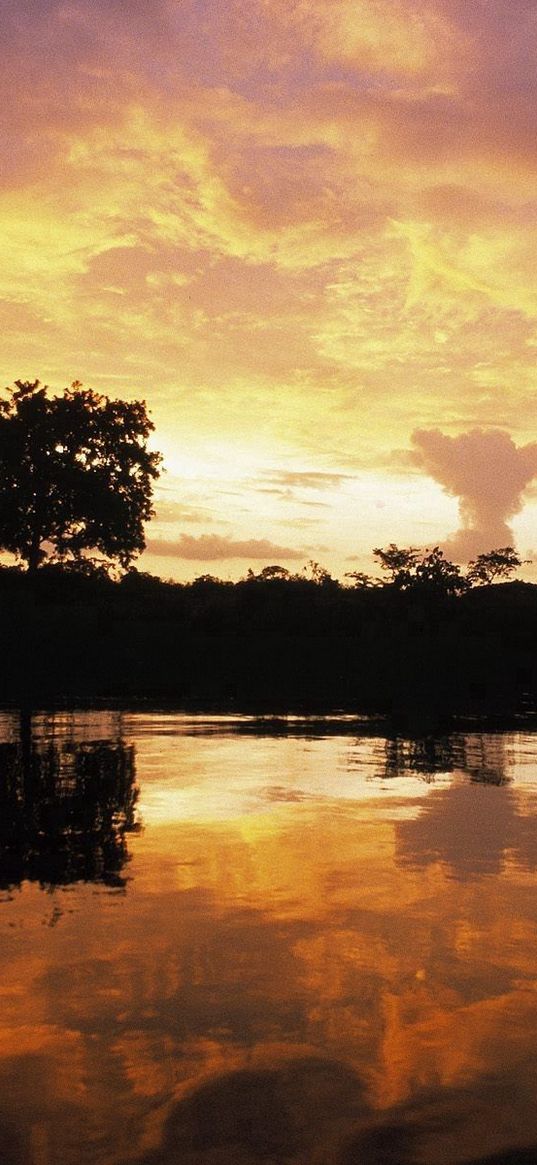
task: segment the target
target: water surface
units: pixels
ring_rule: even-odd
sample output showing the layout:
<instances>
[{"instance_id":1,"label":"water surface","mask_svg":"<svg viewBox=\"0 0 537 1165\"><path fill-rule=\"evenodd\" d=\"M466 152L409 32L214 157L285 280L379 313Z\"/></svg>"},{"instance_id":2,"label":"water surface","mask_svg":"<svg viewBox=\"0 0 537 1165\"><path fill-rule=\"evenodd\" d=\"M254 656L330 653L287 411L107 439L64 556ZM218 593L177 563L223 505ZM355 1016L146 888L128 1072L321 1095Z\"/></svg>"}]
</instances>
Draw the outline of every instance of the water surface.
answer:
<instances>
[{"instance_id":1,"label":"water surface","mask_svg":"<svg viewBox=\"0 0 537 1165\"><path fill-rule=\"evenodd\" d=\"M537 1027L536 892L537 736L530 732L457 734L408 740L352 718L271 720L110 712L0 717L0 1157L5 1165L460 1165L469 1162L536 1162L537 1152L535 1041Z\"/></svg>"}]
</instances>

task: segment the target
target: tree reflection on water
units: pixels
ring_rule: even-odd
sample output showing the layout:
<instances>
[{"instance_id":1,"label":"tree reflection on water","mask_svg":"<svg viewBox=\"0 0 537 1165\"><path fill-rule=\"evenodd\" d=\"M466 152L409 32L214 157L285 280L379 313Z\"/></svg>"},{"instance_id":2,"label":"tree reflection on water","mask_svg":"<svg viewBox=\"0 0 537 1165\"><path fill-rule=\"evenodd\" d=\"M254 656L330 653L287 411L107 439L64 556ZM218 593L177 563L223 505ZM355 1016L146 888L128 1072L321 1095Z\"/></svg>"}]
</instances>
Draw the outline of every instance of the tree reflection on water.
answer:
<instances>
[{"instance_id":1,"label":"tree reflection on water","mask_svg":"<svg viewBox=\"0 0 537 1165\"><path fill-rule=\"evenodd\" d=\"M384 762L381 775L387 778L394 778L409 774L418 775L428 782L434 782L436 775L458 772L470 777L473 782L501 786L508 783L511 779L507 772L509 761L506 752L504 734L483 733L459 734L447 736L430 735L414 737L390 736L386 738Z\"/></svg>"},{"instance_id":2,"label":"tree reflection on water","mask_svg":"<svg viewBox=\"0 0 537 1165\"><path fill-rule=\"evenodd\" d=\"M118 887L125 885L124 867L128 859L126 834L137 829L135 814L138 791L135 776L134 748L119 741L75 742L71 740L34 741L29 725L23 723L20 741L0 744L0 889L11 889L27 880L49 887L83 881Z\"/></svg>"}]
</instances>

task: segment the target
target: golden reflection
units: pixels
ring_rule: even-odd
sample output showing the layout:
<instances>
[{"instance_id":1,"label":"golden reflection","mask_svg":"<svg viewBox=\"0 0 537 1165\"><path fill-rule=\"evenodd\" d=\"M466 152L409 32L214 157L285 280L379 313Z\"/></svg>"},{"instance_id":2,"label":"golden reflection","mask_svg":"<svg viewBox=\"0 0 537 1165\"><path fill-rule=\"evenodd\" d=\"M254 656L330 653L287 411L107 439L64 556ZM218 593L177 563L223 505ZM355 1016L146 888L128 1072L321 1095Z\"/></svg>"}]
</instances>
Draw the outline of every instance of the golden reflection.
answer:
<instances>
[{"instance_id":1,"label":"golden reflection","mask_svg":"<svg viewBox=\"0 0 537 1165\"><path fill-rule=\"evenodd\" d=\"M154 734L133 735L142 807L159 804L159 791L182 781L192 799L187 817L158 817L131 838L130 878L123 893L93 881L43 890L27 879L0 904L1 948L0 1122L15 1165L102 1160L114 1165L124 1162L198 1165L286 1161L300 1163L470 1161L507 1145L537 1141L529 1064L537 1015L535 856L529 829L535 810L535 785L510 783L510 766L529 754L532 738L447 738L439 743L364 739L364 768L354 764L363 742L357 737L248 736L243 730L191 734L179 721ZM216 812L207 820L205 783L220 780L223 788ZM396 793L398 751L403 791L412 780L414 797ZM181 762L172 779L169 768L175 748ZM347 774L337 768L347 756Z\"/></svg>"}]
</instances>

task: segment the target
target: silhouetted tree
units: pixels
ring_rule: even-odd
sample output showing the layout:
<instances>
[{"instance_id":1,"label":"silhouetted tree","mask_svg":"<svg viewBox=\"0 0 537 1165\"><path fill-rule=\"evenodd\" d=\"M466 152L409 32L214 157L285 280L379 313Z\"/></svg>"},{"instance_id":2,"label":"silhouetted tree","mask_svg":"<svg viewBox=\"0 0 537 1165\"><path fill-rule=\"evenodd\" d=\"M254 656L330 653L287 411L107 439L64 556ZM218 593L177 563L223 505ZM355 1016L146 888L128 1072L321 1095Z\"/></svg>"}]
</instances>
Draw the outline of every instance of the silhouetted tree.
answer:
<instances>
[{"instance_id":1,"label":"silhouetted tree","mask_svg":"<svg viewBox=\"0 0 537 1165\"><path fill-rule=\"evenodd\" d=\"M460 594L468 588L468 581L461 575L459 567L444 557L443 551L437 546L431 551L426 553L416 567L414 572L413 585L423 587L435 592L450 595Z\"/></svg>"},{"instance_id":2,"label":"silhouetted tree","mask_svg":"<svg viewBox=\"0 0 537 1165\"><path fill-rule=\"evenodd\" d=\"M279 565L267 565L257 575L250 567L247 574L247 580L260 582L281 581L289 581L291 577L289 570Z\"/></svg>"},{"instance_id":3,"label":"silhouetted tree","mask_svg":"<svg viewBox=\"0 0 537 1165\"><path fill-rule=\"evenodd\" d=\"M345 572L344 578L352 580L351 584L354 589L369 589L377 585L379 585L378 580L376 580L366 573L358 571L352 571L350 572Z\"/></svg>"},{"instance_id":4,"label":"silhouetted tree","mask_svg":"<svg viewBox=\"0 0 537 1165\"><path fill-rule=\"evenodd\" d=\"M327 569L314 560L310 560L304 568L305 573L309 571L311 580L317 585L322 586L331 586L336 587L339 585Z\"/></svg>"},{"instance_id":5,"label":"silhouetted tree","mask_svg":"<svg viewBox=\"0 0 537 1165\"><path fill-rule=\"evenodd\" d=\"M216 586L220 587L228 584L226 583L220 578L209 573L206 573L199 576L195 577L190 585L193 587L212 586Z\"/></svg>"},{"instance_id":6,"label":"silhouetted tree","mask_svg":"<svg viewBox=\"0 0 537 1165\"><path fill-rule=\"evenodd\" d=\"M147 449L147 440L154 427L148 417L145 402L115 400L85 389L77 381L61 395L49 397L39 381L18 381L0 404L0 548L16 554L34 572L44 560L84 562L85 552L97 551L111 563L115 561L127 568L133 557L145 548L143 526L152 514L152 483L159 473L160 455Z\"/></svg>"},{"instance_id":7,"label":"silhouetted tree","mask_svg":"<svg viewBox=\"0 0 537 1165\"><path fill-rule=\"evenodd\" d=\"M392 543L387 548L374 548L373 554L382 569L388 574L390 582L402 588L408 585L411 579L411 575L420 557L419 551L416 547L401 548Z\"/></svg>"},{"instance_id":8,"label":"silhouetted tree","mask_svg":"<svg viewBox=\"0 0 537 1165\"><path fill-rule=\"evenodd\" d=\"M498 579L505 579L510 577L523 563L519 556L513 547L509 546L489 551L480 555L469 563L467 575L468 582L472 585L489 585Z\"/></svg>"},{"instance_id":9,"label":"silhouetted tree","mask_svg":"<svg viewBox=\"0 0 537 1165\"><path fill-rule=\"evenodd\" d=\"M374 557L380 562L381 568L391 575L391 584L401 590L419 589L433 594L453 595L463 593L468 587L468 581L461 575L459 567L444 557L443 551L437 546L432 550L421 553L415 548L400 548L391 543L386 549L376 548L373 552Z\"/></svg>"}]
</instances>

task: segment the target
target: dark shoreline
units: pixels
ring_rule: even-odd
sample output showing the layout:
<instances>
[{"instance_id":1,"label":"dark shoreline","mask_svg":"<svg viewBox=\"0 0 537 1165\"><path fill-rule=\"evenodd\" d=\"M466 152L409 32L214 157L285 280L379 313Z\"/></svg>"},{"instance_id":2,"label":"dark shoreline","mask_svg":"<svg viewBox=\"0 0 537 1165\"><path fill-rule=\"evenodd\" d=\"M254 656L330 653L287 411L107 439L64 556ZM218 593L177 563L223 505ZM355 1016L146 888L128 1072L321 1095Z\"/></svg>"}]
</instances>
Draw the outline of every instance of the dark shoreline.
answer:
<instances>
[{"instance_id":1,"label":"dark shoreline","mask_svg":"<svg viewBox=\"0 0 537 1165\"><path fill-rule=\"evenodd\" d=\"M227 731L238 735L297 736L318 736L387 737L416 738L477 732L492 735L508 732L537 733L537 709L516 712L479 714L468 712L450 713L443 716L424 715L373 714L354 709L326 710L322 712L315 708L262 709L245 706L240 708L230 704L217 706L180 705L141 698L125 700L107 698L81 699L67 697L61 700L29 702L1 701L0 715L18 715L26 720L45 719L63 714L82 715L94 713L140 716L144 715L192 718L209 727L221 719Z\"/></svg>"},{"instance_id":2,"label":"dark shoreline","mask_svg":"<svg viewBox=\"0 0 537 1165\"><path fill-rule=\"evenodd\" d=\"M32 578L20 571L0 569L0 706L7 708L115 708L268 716L342 714L434 730L453 723L476 722L500 725L530 723L537 710L537 585L515 582L476 588L461 596L447 596L431 590L402 592L391 586L356 589L303 581L173 584L136 573L120 582L45 570Z\"/></svg>"}]
</instances>

